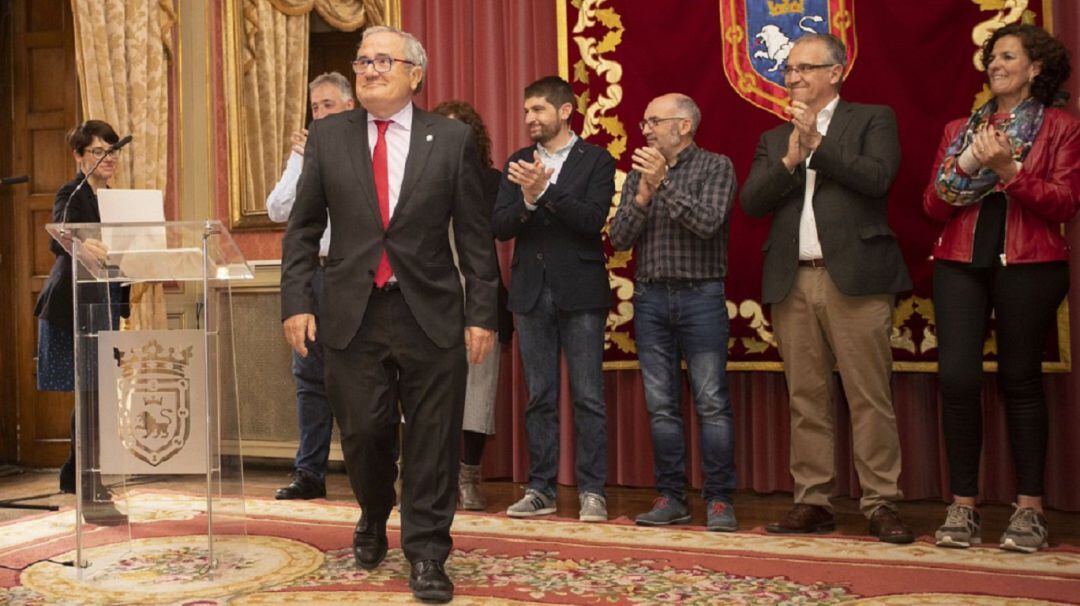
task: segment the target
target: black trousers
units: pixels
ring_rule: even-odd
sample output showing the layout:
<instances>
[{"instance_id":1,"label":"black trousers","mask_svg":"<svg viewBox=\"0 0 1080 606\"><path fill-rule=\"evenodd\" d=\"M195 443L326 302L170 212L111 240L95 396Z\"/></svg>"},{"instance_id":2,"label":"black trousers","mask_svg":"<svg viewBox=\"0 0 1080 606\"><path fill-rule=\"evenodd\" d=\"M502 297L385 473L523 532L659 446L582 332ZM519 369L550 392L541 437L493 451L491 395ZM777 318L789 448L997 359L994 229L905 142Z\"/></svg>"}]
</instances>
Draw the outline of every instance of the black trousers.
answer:
<instances>
[{"instance_id":1,"label":"black trousers","mask_svg":"<svg viewBox=\"0 0 1080 606\"><path fill-rule=\"evenodd\" d=\"M370 298L360 329L344 351L324 346L326 392L340 428L342 447L350 483L369 520L386 520L394 506L398 431L402 414L405 421L401 507L401 545L409 562L425 560L445 561L452 546L450 530L456 507L460 447L467 369L464 341L448 349L439 348L429 339L414 318L400 291L374 291Z\"/></svg>"},{"instance_id":2,"label":"black trousers","mask_svg":"<svg viewBox=\"0 0 1080 606\"><path fill-rule=\"evenodd\" d=\"M1005 397L1005 407L1018 493L1027 496L1042 496L1048 429L1048 418L1042 382L1041 362L1048 330L1054 325L1058 307L1069 290L1069 270L1065 262L1012 265L1005 267L979 268L940 260L935 264L933 290L939 353L939 380L942 399L942 422L950 471L950 488L954 495L972 497L978 496L978 477L982 440L982 354L988 319L993 310L996 322L998 361L998 380Z\"/></svg>"}]
</instances>

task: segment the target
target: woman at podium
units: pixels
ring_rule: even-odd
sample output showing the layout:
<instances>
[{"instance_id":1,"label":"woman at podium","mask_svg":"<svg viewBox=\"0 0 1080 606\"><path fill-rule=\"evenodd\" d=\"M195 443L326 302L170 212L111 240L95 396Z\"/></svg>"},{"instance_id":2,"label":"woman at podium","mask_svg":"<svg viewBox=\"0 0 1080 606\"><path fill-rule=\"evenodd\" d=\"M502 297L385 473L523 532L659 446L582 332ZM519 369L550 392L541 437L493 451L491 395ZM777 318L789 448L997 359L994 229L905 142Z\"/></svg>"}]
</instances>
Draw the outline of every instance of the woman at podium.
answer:
<instances>
[{"instance_id":1,"label":"woman at podium","mask_svg":"<svg viewBox=\"0 0 1080 606\"><path fill-rule=\"evenodd\" d=\"M38 343L37 386L39 391L73 392L75 387L73 291L72 258L59 242L52 240L49 245L56 258L35 306L34 314L38 319ZM100 223L97 191L108 186L118 167L118 135L108 123L98 120L87 120L69 132L66 139L71 149L78 170L74 179L63 185L56 194L52 215L53 223ZM79 303L108 304L111 325L116 327L127 303L127 289L113 283L106 288L96 284L80 286ZM60 470L60 492L74 493L76 489L75 466L75 413L73 409L70 455ZM89 254L104 255L104 249L96 240L86 240L83 247ZM95 497L107 495L107 491L97 482L92 482ZM92 411L88 418L97 416ZM83 401L95 401L92 397Z\"/></svg>"}]
</instances>

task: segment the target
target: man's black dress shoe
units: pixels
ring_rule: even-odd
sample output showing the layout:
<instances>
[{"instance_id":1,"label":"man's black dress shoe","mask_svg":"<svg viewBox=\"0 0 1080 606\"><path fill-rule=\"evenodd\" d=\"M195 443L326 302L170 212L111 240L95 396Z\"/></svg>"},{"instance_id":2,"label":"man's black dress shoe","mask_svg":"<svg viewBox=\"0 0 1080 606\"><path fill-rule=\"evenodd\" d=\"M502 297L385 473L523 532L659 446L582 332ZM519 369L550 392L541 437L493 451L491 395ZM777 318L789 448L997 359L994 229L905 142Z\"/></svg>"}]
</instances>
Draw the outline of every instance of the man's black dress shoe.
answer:
<instances>
[{"instance_id":1,"label":"man's black dress shoe","mask_svg":"<svg viewBox=\"0 0 1080 606\"><path fill-rule=\"evenodd\" d=\"M312 474L303 470L298 469L294 474L294 479L289 485L278 489L275 494L275 498L279 500L306 499L324 498L326 496L325 483Z\"/></svg>"},{"instance_id":2,"label":"man's black dress shoe","mask_svg":"<svg viewBox=\"0 0 1080 606\"><path fill-rule=\"evenodd\" d=\"M356 526L353 539L353 552L356 563L359 567L369 570L376 568L386 556L388 548L388 543L385 520L377 522L368 519L367 514L363 513Z\"/></svg>"},{"instance_id":3,"label":"man's black dress shoe","mask_svg":"<svg viewBox=\"0 0 1080 606\"><path fill-rule=\"evenodd\" d=\"M409 586L414 596L419 600L440 603L452 601L454 585L446 574L442 563L434 560L424 560L413 563L409 581Z\"/></svg>"}]
</instances>

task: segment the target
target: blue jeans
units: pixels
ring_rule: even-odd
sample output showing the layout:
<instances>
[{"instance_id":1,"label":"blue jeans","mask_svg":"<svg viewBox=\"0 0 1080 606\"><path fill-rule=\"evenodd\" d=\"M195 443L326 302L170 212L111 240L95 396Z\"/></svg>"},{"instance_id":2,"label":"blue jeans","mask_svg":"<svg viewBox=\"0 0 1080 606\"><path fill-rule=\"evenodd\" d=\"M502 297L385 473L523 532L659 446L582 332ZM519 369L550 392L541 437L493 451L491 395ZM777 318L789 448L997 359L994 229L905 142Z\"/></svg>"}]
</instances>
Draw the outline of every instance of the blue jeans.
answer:
<instances>
[{"instance_id":1,"label":"blue jeans","mask_svg":"<svg viewBox=\"0 0 1080 606\"><path fill-rule=\"evenodd\" d=\"M316 342L307 341L308 355L305 359L293 351L292 372L295 380L299 433L299 445L295 459L294 467L316 476L321 480L325 478L330 447L333 424L333 418L324 383L324 366L322 346L318 342L318 329L322 328L317 324ZM324 272L323 267L319 265L311 281L317 308L322 295Z\"/></svg>"},{"instance_id":2,"label":"blue jeans","mask_svg":"<svg viewBox=\"0 0 1080 606\"><path fill-rule=\"evenodd\" d=\"M734 448L734 424L726 371L729 328L723 280L696 280L665 283L638 282L635 286L634 307L637 347L652 435L657 490L663 495L685 503L686 472L685 445L681 407L681 382L680 349L686 360L694 404L700 421L704 479L703 497L708 500L717 499L730 503L735 485Z\"/></svg>"},{"instance_id":3,"label":"blue jeans","mask_svg":"<svg viewBox=\"0 0 1080 606\"><path fill-rule=\"evenodd\" d=\"M540 292L536 305L527 313L516 315L520 349L529 395L525 421L530 459L529 488L554 498L559 464L559 440L560 347L567 358L574 409L576 456L576 475L578 491L603 495L607 469L607 434L606 411L603 393L603 368L604 329L607 310L564 311L554 305L549 288L545 285Z\"/></svg>"}]
</instances>

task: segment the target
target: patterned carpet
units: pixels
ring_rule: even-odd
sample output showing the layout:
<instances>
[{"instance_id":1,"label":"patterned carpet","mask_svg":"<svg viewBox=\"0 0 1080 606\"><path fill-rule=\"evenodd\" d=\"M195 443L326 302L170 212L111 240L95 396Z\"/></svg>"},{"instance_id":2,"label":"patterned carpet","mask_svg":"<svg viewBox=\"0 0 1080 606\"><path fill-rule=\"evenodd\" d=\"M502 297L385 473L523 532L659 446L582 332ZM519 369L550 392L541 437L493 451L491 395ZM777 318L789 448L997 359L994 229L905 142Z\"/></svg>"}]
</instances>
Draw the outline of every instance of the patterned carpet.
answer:
<instances>
[{"instance_id":1,"label":"patterned carpet","mask_svg":"<svg viewBox=\"0 0 1080 606\"><path fill-rule=\"evenodd\" d=\"M986 547L960 551L938 549L925 542L903 547L844 537L776 537L754 532L727 534L708 533L699 528L641 529L621 520L602 525L552 519L521 521L500 516L460 514L454 523L455 549L446 566L457 587L455 604L856 604L863 605L1080 603L1080 550L1066 547L1027 556ZM206 551L205 520L197 500L177 494L149 492L141 494L137 530L129 543L125 529L96 527L85 534L91 566L79 580L73 568L36 560L47 558L62 561L74 558L73 511L61 511L0 526L0 564L25 571L0 570L0 604L159 604L192 606L304 604L392 604L413 602L407 588L408 566L397 546L398 518L391 518L391 551L382 566L371 572L355 568L349 543L358 508L318 501L298 503L248 499L249 536L222 536L216 546L221 565L212 580L201 574Z\"/></svg>"}]
</instances>

